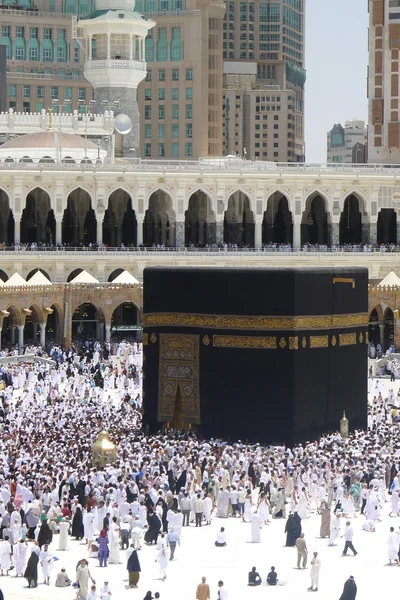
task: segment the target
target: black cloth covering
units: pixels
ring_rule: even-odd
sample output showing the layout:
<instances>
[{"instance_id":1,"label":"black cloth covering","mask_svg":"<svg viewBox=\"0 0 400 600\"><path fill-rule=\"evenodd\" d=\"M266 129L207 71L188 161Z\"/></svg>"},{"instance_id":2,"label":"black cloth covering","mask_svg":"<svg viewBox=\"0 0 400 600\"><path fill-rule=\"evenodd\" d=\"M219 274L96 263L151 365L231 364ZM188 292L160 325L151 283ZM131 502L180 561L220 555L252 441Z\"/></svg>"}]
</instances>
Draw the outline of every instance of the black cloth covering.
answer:
<instances>
[{"instance_id":1,"label":"black cloth covering","mask_svg":"<svg viewBox=\"0 0 400 600\"><path fill-rule=\"evenodd\" d=\"M30 556L23 576L27 579L30 585L32 581L37 586L38 572L38 564L39 560L38 555L33 551Z\"/></svg>"},{"instance_id":2,"label":"black cloth covering","mask_svg":"<svg viewBox=\"0 0 400 600\"><path fill-rule=\"evenodd\" d=\"M158 536L160 532L161 527L161 523L158 517L155 513L149 513L147 518L148 524L148 529L145 534L144 539L146 543L150 544L157 541Z\"/></svg>"},{"instance_id":3,"label":"black cloth covering","mask_svg":"<svg viewBox=\"0 0 400 600\"><path fill-rule=\"evenodd\" d=\"M355 600L357 593L357 587L355 582L353 578L351 577L345 582L343 592L340 598L340 600Z\"/></svg>"},{"instance_id":4,"label":"black cloth covering","mask_svg":"<svg viewBox=\"0 0 400 600\"><path fill-rule=\"evenodd\" d=\"M42 546L46 544L50 545L52 541L53 536L47 521L46 519L45 521L43 521L39 531L38 538L38 543L40 548L42 548Z\"/></svg>"},{"instance_id":5,"label":"black cloth covering","mask_svg":"<svg viewBox=\"0 0 400 600\"><path fill-rule=\"evenodd\" d=\"M129 557L127 563L127 568L128 572L140 572L141 570L137 552L135 549Z\"/></svg>"}]
</instances>

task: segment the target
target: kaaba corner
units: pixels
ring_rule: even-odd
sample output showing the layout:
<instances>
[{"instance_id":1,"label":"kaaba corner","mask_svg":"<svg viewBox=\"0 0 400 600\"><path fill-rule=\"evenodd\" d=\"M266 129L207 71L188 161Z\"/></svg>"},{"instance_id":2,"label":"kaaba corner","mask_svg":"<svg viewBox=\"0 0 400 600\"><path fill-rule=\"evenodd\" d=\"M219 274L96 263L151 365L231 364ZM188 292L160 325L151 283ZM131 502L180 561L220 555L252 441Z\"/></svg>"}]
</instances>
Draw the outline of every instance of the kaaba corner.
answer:
<instances>
[{"instance_id":1,"label":"kaaba corner","mask_svg":"<svg viewBox=\"0 0 400 600\"><path fill-rule=\"evenodd\" d=\"M344 409L352 428L366 427L367 377L368 271L362 268L190 268L152 268L144 270L144 421L154 431L165 425L182 429L196 429L201 435L273 443L291 443L314 438L324 432L337 429Z\"/></svg>"}]
</instances>

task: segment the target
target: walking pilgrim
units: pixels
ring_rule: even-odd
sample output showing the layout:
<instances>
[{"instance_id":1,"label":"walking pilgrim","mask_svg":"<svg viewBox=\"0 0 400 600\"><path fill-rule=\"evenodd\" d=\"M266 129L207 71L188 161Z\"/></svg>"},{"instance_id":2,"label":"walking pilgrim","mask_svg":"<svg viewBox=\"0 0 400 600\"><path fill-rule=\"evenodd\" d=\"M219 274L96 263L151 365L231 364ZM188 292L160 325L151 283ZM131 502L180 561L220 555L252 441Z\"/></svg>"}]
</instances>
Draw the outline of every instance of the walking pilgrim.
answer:
<instances>
[{"instance_id":1,"label":"walking pilgrim","mask_svg":"<svg viewBox=\"0 0 400 600\"><path fill-rule=\"evenodd\" d=\"M321 554L340 555L342 548L335 550L343 521L344 550L353 549L353 536L360 536L368 551L387 556L392 564L398 562L398 526L394 520L399 512L400 474L400 419L397 387L387 393L383 379L376 392L374 381L368 396L369 429L352 432L344 445L338 431L301 445L283 446L197 438L192 431L181 434L173 431L151 434L142 429L142 347L134 341L108 344L82 340L76 347L66 350L55 345L50 353L56 362L0 363L0 564L6 585L20 594L22 574L33 588L42 578L52 586L51 565L56 557L63 561L73 555L79 563L75 572L68 566L69 576L79 584L78 597L84 600L91 594L91 576L98 563L117 578L128 570L131 587L146 579L139 566L155 560L161 576L173 585L180 577L171 551L177 548L179 563L184 552L196 562L203 540L221 560L236 542L236 528L243 528L246 541L260 542L260 528L264 526L265 541L272 543L275 527L296 548L299 568L309 566L313 591L317 588ZM92 445L103 428L116 447L116 457L102 467L92 465ZM215 518L223 519L224 533L228 532L228 545L214 550L215 534L222 526L213 527ZM317 553L309 561L302 525L310 544L312 530L324 538L315 540ZM227 571L220 592L233 589ZM382 574L371 564L371 577L378 581ZM204 579L198 595L211 595ZM16 578L6 577L14 564ZM66 581L66 572L61 569L59 582ZM191 547L191 535L201 541ZM286 585L295 585L294 573ZM129 556L120 554L128 545ZM355 519L363 511L367 519ZM355 586L349 583L346 589L351 593ZM283 568L273 559L280 574Z\"/></svg>"}]
</instances>

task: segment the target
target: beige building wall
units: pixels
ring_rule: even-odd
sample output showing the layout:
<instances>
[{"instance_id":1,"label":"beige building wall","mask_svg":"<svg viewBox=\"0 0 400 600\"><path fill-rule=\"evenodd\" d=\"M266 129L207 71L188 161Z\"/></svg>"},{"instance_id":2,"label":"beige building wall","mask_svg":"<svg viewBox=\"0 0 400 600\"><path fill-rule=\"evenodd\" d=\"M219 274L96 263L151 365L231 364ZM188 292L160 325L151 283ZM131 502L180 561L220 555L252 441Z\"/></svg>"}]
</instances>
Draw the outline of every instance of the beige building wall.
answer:
<instances>
[{"instance_id":1,"label":"beige building wall","mask_svg":"<svg viewBox=\"0 0 400 600\"><path fill-rule=\"evenodd\" d=\"M399 72L400 28L400 2L396 0L369 0L369 57L368 80L369 115L368 140L368 162L396 164L400 163Z\"/></svg>"},{"instance_id":2,"label":"beige building wall","mask_svg":"<svg viewBox=\"0 0 400 600\"><path fill-rule=\"evenodd\" d=\"M222 43L225 3L220 0L138 0L135 8L157 21L157 26L151 31L154 60L147 60L148 76L139 86L138 95L141 124L140 154L144 158L197 158L207 156L220 156L222 152L222 99L223 77ZM72 14L85 14L91 11L90 0L36 0L37 11L1 9L0 42L8 44L7 77L8 105L19 112L36 112L51 105L52 99L58 99L63 111L78 109L84 112L92 97L91 86L82 75L84 56L78 44L72 40ZM40 60L30 60L30 34L37 35ZM65 55L56 52L60 29L65 31ZM53 46L53 60L49 60L48 50L44 61L44 46L49 44L49 35ZM173 51L174 35L179 30L181 52ZM24 58L19 58L21 41L16 41L21 34L21 26L25 51ZM165 36L164 52L157 52L161 36Z\"/></svg>"},{"instance_id":3,"label":"beige building wall","mask_svg":"<svg viewBox=\"0 0 400 600\"><path fill-rule=\"evenodd\" d=\"M249 0L238 2L228 0L224 24L223 56L225 61L247 63L255 62L257 66L257 74L256 79L260 86L279 86L281 93L274 96L280 96L282 104L279 110L282 115L288 111L289 95L295 99L289 102L293 105L292 113L294 117L291 124L294 126L287 131L292 135L286 137L280 132L280 147L284 143L285 149L278 147L278 155L270 159L268 148L263 148L269 155L263 159L293 162L304 160L304 85L305 81L304 58L304 20L305 8L303 0L277 0L273 2L256 2Z\"/></svg>"},{"instance_id":4,"label":"beige building wall","mask_svg":"<svg viewBox=\"0 0 400 600\"><path fill-rule=\"evenodd\" d=\"M256 63L225 63L224 101L223 112L224 124L224 153L235 155L252 160L263 160L275 162L293 162L295 158L296 123L295 104L295 94L290 90L282 90L279 85L269 85L256 80ZM247 70L247 73L240 73L240 69ZM252 70L253 74L248 73Z\"/></svg>"}]
</instances>

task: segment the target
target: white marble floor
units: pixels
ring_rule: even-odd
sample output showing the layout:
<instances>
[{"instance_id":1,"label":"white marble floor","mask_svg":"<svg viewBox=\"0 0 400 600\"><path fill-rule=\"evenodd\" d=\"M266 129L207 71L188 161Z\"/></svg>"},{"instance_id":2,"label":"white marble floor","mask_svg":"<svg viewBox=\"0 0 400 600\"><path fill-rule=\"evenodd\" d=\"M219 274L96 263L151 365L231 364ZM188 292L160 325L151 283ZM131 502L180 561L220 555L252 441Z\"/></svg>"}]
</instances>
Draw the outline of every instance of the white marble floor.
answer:
<instances>
[{"instance_id":1,"label":"white marble floor","mask_svg":"<svg viewBox=\"0 0 400 600\"><path fill-rule=\"evenodd\" d=\"M385 589L389 592L398 589L399 568L386 566L388 561L386 542L390 525L399 530L400 517L389 518L390 502L386 502L382 512L382 521L378 523L376 534L362 531L363 516L353 519L354 541L359 556L341 557L343 540L339 540L339 547L327 547L327 540L318 539L320 518L315 514L302 523L310 555L314 551L318 551L322 562L319 589L317 593L308 592L309 570L296 570L296 549L285 547L284 520L275 520L269 525L262 528L260 544L250 544L250 524L246 524L237 519L214 519L210 526L199 529L192 527L183 529L181 546L177 548L175 560L169 564L166 582L161 582L156 557L156 548L144 546L139 555L142 571L138 589L128 589L125 559L122 565L111 565L106 568L98 568L96 559L89 559L91 573L99 585L105 580L109 581L113 592L112 600L123 600L129 598L142 599L148 590L160 592L162 600L186 600L195 599L196 587L202 576L206 576L211 588L211 600L217 600L217 583L220 578L224 581L229 593L229 600L271 597L283 599L298 599L309 598L310 594L326 600L338 600L345 580L352 574L355 578L358 588L358 598L363 600L381 598ZM85 548L80 542L71 542L71 549L66 552L57 552L58 541L56 536L52 549L58 558L52 574L52 584L48 587L40 583L37 589L27 589L25 580L12 577L0 577L0 585L6 600L35 599L73 599L75 595L73 588L61 589L54 587L55 575L62 566L66 567L68 575L73 578L77 561L88 555ZM279 577L287 580L287 585L275 588L247 588L247 572L255 565L264 580L271 565L275 566ZM217 548L213 545L220 526L225 526L229 542L226 548Z\"/></svg>"}]
</instances>

